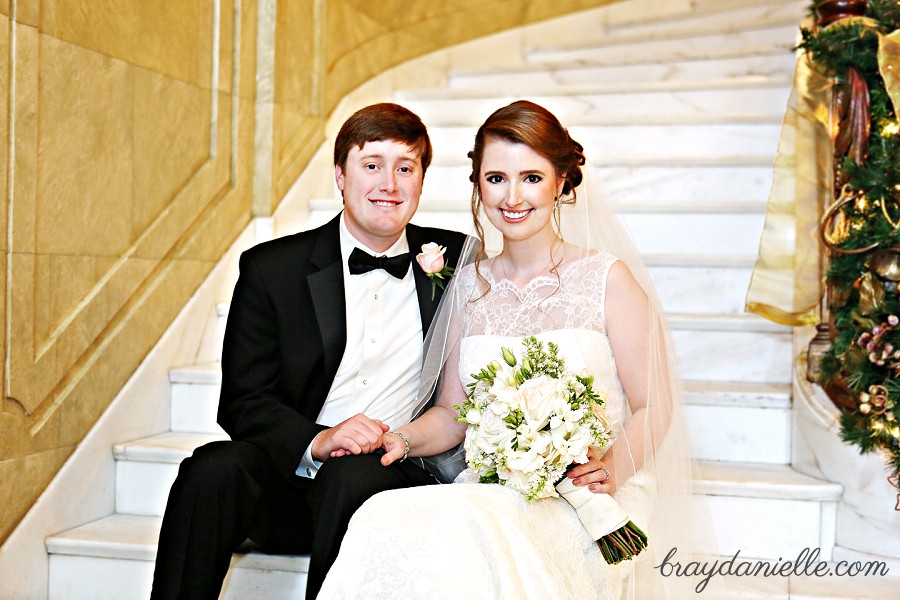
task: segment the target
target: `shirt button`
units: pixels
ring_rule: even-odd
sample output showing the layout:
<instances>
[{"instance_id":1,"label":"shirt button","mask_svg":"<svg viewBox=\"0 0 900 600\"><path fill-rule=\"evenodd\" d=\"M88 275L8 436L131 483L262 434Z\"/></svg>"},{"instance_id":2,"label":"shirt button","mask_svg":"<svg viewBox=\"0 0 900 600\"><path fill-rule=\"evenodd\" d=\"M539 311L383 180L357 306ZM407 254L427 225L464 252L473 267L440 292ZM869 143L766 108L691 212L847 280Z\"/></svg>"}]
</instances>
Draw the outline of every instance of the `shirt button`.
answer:
<instances>
[{"instance_id":1,"label":"shirt button","mask_svg":"<svg viewBox=\"0 0 900 600\"><path fill-rule=\"evenodd\" d=\"M367 380L363 380L362 383L364 386L367 385L368 381L367 383Z\"/></svg>"},{"instance_id":2,"label":"shirt button","mask_svg":"<svg viewBox=\"0 0 900 600\"><path fill-rule=\"evenodd\" d=\"M306 471L308 477L310 477L312 476L312 472L310 468L307 468Z\"/></svg>"},{"instance_id":3,"label":"shirt button","mask_svg":"<svg viewBox=\"0 0 900 600\"><path fill-rule=\"evenodd\" d=\"M370 342L373 343L377 342L376 341L376 338L371 338Z\"/></svg>"},{"instance_id":4,"label":"shirt button","mask_svg":"<svg viewBox=\"0 0 900 600\"><path fill-rule=\"evenodd\" d=\"M378 294L375 294L374 297L375 300L378 300L379 297Z\"/></svg>"}]
</instances>

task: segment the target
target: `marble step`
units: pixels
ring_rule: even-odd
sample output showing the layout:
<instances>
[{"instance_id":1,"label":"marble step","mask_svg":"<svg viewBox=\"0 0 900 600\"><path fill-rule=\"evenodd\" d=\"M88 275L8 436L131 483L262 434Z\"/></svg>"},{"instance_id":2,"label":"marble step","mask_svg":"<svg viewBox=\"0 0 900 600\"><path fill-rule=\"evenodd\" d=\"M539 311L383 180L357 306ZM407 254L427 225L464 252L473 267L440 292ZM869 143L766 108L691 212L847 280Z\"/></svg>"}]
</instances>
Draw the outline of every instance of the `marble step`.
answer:
<instances>
[{"instance_id":1,"label":"marble step","mask_svg":"<svg viewBox=\"0 0 900 600\"><path fill-rule=\"evenodd\" d=\"M171 486L177 475L179 464L196 448L209 442L228 439L225 434L176 432L172 431L136 441L116 444L112 450L116 461L116 513L152 516L162 516ZM194 398L193 405L200 413L208 408L208 398Z\"/></svg>"},{"instance_id":2,"label":"marble step","mask_svg":"<svg viewBox=\"0 0 900 600\"><path fill-rule=\"evenodd\" d=\"M694 455L698 460L777 464L785 465L790 463L792 434L791 425L791 390L789 384L687 381L685 385L685 409Z\"/></svg>"},{"instance_id":3,"label":"marble step","mask_svg":"<svg viewBox=\"0 0 900 600\"><path fill-rule=\"evenodd\" d=\"M590 159L595 168L604 196L614 201L641 201L656 198L688 205L698 202L742 202L751 201L764 202L771 188L773 156L758 157L738 156L727 158L704 157L692 160L677 160L673 157L639 160L625 160L614 158L601 161L589 153ZM437 160L427 171L423 187L423 202L439 199L459 199L469 202L472 192L472 184L468 178L471 172L471 163L464 155L453 160ZM339 193L335 191L335 198L340 199Z\"/></svg>"},{"instance_id":4,"label":"marble step","mask_svg":"<svg viewBox=\"0 0 900 600\"><path fill-rule=\"evenodd\" d=\"M840 485L804 475L785 465L742 464L706 461L699 464L700 477L695 476L695 494L706 495L709 513L715 528L718 555L730 556L739 551L744 556L768 558L796 556L803 548L820 548L822 560L830 560L835 541L835 523L836 503L843 491ZM759 435L765 437L768 433L760 430Z\"/></svg>"},{"instance_id":5,"label":"marble step","mask_svg":"<svg viewBox=\"0 0 900 600\"><path fill-rule=\"evenodd\" d=\"M686 119L720 121L726 118L780 122L790 91L790 76L785 74L772 76L748 75L723 79L619 81L615 80L589 79L570 84L550 84L544 87L533 84L519 90L509 90L494 83L477 88L395 93L395 100L419 115L429 128L450 125L468 125L477 127L496 109L518 99L527 99L543 106L558 116L568 126L627 122L646 123L680 123Z\"/></svg>"},{"instance_id":6,"label":"marble step","mask_svg":"<svg viewBox=\"0 0 900 600\"><path fill-rule=\"evenodd\" d=\"M783 464L789 462L791 442L790 415L790 389L786 384L752 383L733 381L686 381L685 404L696 455L699 459ZM195 447L225 437L215 422L221 373L217 363L171 370L173 385L173 413L177 403L182 414L192 413L193 417L178 426L194 428L190 430L177 430L175 422L171 432L132 442L117 444L114 448L114 455L117 460L117 512L133 514L161 514L168 490L177 472L177 466ZM766 431L765 436L759 436L757 431Z\"/></svg>"},{"instance_id":7,"label":"marble step","mask_svg":"<svg viewBox=\"0 0 900 600\"><path fill-rule=\"evenodd\" d=\"M655 38L638 35L609 36L604 44L559 46L536 48L526 51L525 56L526 61L542 65L577 61L587 64L622 64L645 63L676 58L719 58L761 54L776 48L789 52L798 42L799 22L789 23L774 26L759 24L743 31L725 32L700 24L686 36L684 31L672 31L673 39Z\"/></svg>"},{"instance_id":8,"label":"marble step","mask_svg":"<svg viewBox=\"0 0 900 600\"><path fill-rule=\"evenodd\" d=\"M217 412L221 379L221 365L217 362L170 369L169 374L171 389L171 431L182 433L199 433L224 436L224 432L217 423ZM227 317L227 305L225 305L219 326L224 330L224 321Z\"/></svg>"},{"instance_id":9,"label":"marble step","mask_svg":"<svg viewBox=\"0 0 900 600\"><path fill-rule=\"evenodd\" d=\"M578 62L543 65L528 64L512 67L489 69L458 69L450 72L447 83L449 89L454 90L491 88L502 89L506 93L531 93L535 89L544 89L554 86L578 86L586 83L607 82L628 82L639 86L648 81L660 82L665 81L691 82L713 79L721 80L738 79L748 77L782 78L792 77L796 61L795 55L781 48L760 49L761 54L718 58L692 58L662 57L653 62L625 64L592 65Z\"/></svg>"},{"instance_id":10,"label":"marble step","mask_svg":"<svg viewBox=\"0 0 900 600\"><path fill-rule=\"evenodd\" d=\"M803 547L823 548L823 558L830 558L834 529L827 521L829 509L841 492L841 486L804 476L784 466L713 463L701 463L694 493L706 495L717 536L717 554L728 556L739 550L742 555L769 558L794 555ZM159 517L116 514L47 538L46 544L50 557L50 595L51 599L146 597L150 582L159 524ZM244 555L237 554L233 560L230 586L235 585L235 577L250 577L250 571L258 569L281 573L271 578L277 582L283 577L295 585L306 568L306 557L274 557L251 553ZM125 581L118 581L110 573L125 574ZM85 573L95 576L80 579Z\"/></svg>"},{"instance_id":11,"label":"marble step","mask_svg":"<svg viewBox=\"0 0 900 600\"><path fill-rule=\"evenodd\" d=\"M793 354L790 328L782 327L754 315L707 315L670 314L669 319L682 373L685 380L790 383Z\"/></svg>"},{"instance_id":12,"label":"marble step","mask_svg":"<svg viewBox=\"0 0 900 600\"><path fill-rule=\"evenodd\" d=\"M160 522L160 518L115 515L47 539L47 546L50 553L50 600L135 600L149 597ZM871 600L893 600L900 585L898 577L828 577L792 576L769 578L757 585L746 578L728 578L727 583L739 592L738 598L764 600L834 600L838 599ZM300 598L303 594L308 563L307 556L279 556L252 552L234 555L221 600L243 600L249 598ZM719 560L727 560L730 556L720 556ZM794 551L789 557L796 557L798 551ZM750 557L742 552L741 558Z\"/></svg>"},{"instance_id":13,"label":"marble step","mask_svg":"<svg viewBox=\"0 0 900 600\"><path fill-rule=\"evenodd\" d=\"M108 517L48 538L46 544L50 559L49 600L135 600L149 598L152 583L154 563L161 519L156 517L114 514ZM234 555L220 600L244 600L252 598L303 598L309 561L307 556L268 555L256 552Z\"/></svg>"},{"instance_id":14,"label":"marble step","mask_svg":"<svg viewBox=\"0 0 900 600\"><path fill-rule=\"evenodd\" d=\"M746 295L756 257L751 255L742 256L738 255L668 255L662 256L644 255L649 273L661 302L666 311L680 313L743 314Z\"/></svg>"},{"instance_id":15,"label":"marble step","mask_svg":"<svg viewBox=\"0 0 900 600\"><path fill-rule=\"evenodd\" d=\"M807 15L808 7L806 0L707 0L695 1L690 12L653 18L644 17L632 22L627 21L627 14L620 18L626 19L608 25L602 33L620 40L627 37L635 38L680 37L693 33L713 31L726 32L735 32L750 28L795 24L799 24ZM595 41L602 44L602 38Z\"/></svg>"},{"instance_id":16,"label":"marble step","mask_svg":"<svg viewBox=\"0 0 900 600\"><path fill-rule=\"evenodd\" d=\"M734 122L720 123L692 122L686 118L681 123L660 125L629 122L592 125L567 124L570 135L584 146L593 162L601 165L616 161L641 161L674 159L696 161L731 155L737 151L743 156L770 160L774 157L780 132L780 120L765 123L753 122L746 123ZM430 127L429 132L435 152L435 159L465 159L472 145L477 127L473 126Z\"/></svg>"}]
</instances>

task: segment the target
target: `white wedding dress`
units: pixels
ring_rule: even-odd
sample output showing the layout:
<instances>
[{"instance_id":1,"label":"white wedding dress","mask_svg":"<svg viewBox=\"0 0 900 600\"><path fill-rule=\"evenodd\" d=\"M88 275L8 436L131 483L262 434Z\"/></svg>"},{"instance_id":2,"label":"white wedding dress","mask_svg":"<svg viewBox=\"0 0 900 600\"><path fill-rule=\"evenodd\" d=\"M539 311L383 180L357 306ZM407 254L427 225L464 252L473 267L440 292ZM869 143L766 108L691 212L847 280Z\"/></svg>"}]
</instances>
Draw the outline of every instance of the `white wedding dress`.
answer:
<instances>
[{"instance_id":1,"label":"white wedding dress","mask_svg":"<svg viewBox=\"0 0 900 600\"><path fill-rule=\"evenodd\" d=\"M319 599L365 598L478 599L619 599L635 561L609 566L569 504L560 497L527 502L521 492L495 484L480 484L468 469L451 485L437 485L383 492L367 501L353 517L338 557L323 586ZM499 359L502 345L521 355L521 340L529 335L557 343L568 370L586 370L594 376L594 389L607 394L606 409L615 431L619 432L629 413L606 332L604 309L606 279L615 257L594 252L560 267L557 275L538 277L520 289L508 280L496 280L482 267L491 289L485 297L467 304L460 350L459 374L465 384L490 361ZM615 497L636 524L645 527L643 492L648 476L640 471L634 478L619 484ZM457 276L465 298L480 297L473 267L467 267Z\"/></svg>"}]
</instances>

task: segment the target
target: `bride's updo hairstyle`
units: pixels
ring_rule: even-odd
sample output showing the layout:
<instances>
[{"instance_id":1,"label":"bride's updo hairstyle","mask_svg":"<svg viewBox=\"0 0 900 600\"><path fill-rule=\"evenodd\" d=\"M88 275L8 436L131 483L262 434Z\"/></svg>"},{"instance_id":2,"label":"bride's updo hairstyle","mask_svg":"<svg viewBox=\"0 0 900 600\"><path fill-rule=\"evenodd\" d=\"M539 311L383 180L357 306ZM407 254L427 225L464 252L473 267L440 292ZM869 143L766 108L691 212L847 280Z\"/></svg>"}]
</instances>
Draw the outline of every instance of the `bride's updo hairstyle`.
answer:
<instances>
[{"instance_id":1,"label":"bride's updo hairstyle","mask_svg":"<svg viewBox=\"0 0 900 600\"><path fill-rule=\"evenodd\" d=\"M481 206L480 180L484 149L488 141L496 140L525 145L552 164L557 176L566 179L558 202L574 205L576 197L575 188L579 186L582 180L581 166L586 163L582 145L573 139L555 116L542 106L526 100L519 100L499 109L489 116L476 133L473 150L467 154L472 161L472 171L469 178L473 185L471 209L476 231L481 247L485 248L484 230L479 214ZM475 256L476 271L480 262L480 256ZM557 220L557 232L560 225Z\"/></svg>"}]
</instances>

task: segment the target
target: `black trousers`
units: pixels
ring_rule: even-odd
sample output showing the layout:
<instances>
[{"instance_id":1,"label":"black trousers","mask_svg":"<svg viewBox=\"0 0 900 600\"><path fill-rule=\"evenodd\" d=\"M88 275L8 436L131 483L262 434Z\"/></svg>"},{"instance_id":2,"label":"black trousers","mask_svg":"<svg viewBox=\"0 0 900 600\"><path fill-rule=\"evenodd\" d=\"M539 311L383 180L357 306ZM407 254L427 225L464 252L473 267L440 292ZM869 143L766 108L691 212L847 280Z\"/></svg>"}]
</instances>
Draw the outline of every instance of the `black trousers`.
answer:
<instances>
[{"instance_id":1,"label":"black trousers","mask_svg":"<svg viewBox=\"0 0 900 600\"><path fill-rule=\"evenodd\" d=\"M151 600L217 600L233 553L248 537L265 552L280 554L311 554L306 595L307 600L315 598L337 554L351 516L368 498L381 491L436 483L427 472L410 460L383 468L378 455L359 455L327 459L313 480L297 477L288 480L276 472L270 460L258 447L245 442L223 441L203 445L181 464L177 478L171 489L160 533Z\"/></svg>"}]
</instances>

